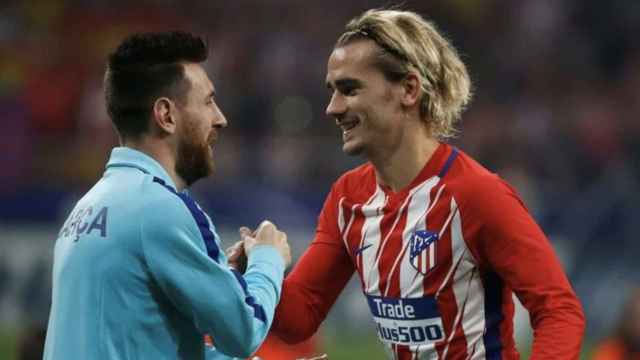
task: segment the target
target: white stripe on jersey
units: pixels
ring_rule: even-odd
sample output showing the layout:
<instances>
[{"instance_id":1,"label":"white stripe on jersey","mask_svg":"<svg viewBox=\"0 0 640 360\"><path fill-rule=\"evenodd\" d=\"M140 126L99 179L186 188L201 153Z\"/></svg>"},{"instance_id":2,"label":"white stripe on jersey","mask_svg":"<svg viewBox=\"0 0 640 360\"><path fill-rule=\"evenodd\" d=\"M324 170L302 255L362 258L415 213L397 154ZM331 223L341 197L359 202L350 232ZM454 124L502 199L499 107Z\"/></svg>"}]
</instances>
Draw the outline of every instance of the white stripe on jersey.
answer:
<instances>
[{"instance_id":1,"label":"white stripe on jersey","mask_svg":"<svg viewBox=\"0 0 640 360\"><path fill-rule=\"evenodd\" d=\"M443 184L438 190L438 191L436 194L436 196L432 203L430 207L428 208L427 212L428 214L437 203L442 193L446 186L446 184ZM439 179L441 178L436 178Z\"/></svg>"},{"instance_id":2,"label":"white stripe on jersey","mask_svg":"<svg viewBox=\"0 0 640 360\"><path fill-rule=\"evenodd\" d=\"M346 197L341 197L338 203L338 225L340 234L343 234L345 223L343 205L344 201ZM353 218L353 217L354 216L350 217Z\"/></svg>"},{"instance_id":3,"label":"white stripe on jersey","mask_svg":"<svg viewBox=\"0 0 640 360\"><path fill-rule=\"evenodd\" d=\"M421 346L417 346L415 350L413 346L412 345L411 349L414 353L412 355L412 359L419 360L438 360L438 352L434 350L430 351L425 351L426 346L422 345Z\"/></svg>"},{"instance_id":4,"label":"white stripe on jersey","mask_svg":"<svg viewBox=\"0 0 640 360\"><path fill-rule=\"evenodd\" d=\"M398 223L401 217L404 210L412 196L411 196L416 189L414 189L407 197L403 203L399 208L394 221L383 241L380 247L379 253L378 253L372 266L367 269L363 264L363 270L371 272L375 272L377 275L374 279L375 281L370 283L367 287L367 294L374 295L381 295L379 288L379 281L380 281L378 269L378 265L384 251L384 248ZM379 231L380 233L380 222L378 222L377 235L380 236ZM382 213L380 218L382 220ZM387 281L387 286L389 284Z\"/></svg>"},{"instance_id":5,"label":"white stripe on jersey","mask_svg":"<svg viewBox=\"0 0 640 360\"><path fill-rule=\"evenodd\" d=\"M380 210L386 204L387 198L380 186L376 185L376 191L367 204L363 206L361 210L364 216L365 220L362 227L361 238L359 249L371 245L370 247L360 253L362 257L362 275L366 278L364 282L365 286L365 293L375 295L380 295L378 287L379 281L379 273L377 267L377 260L376 255L380 246L381 231L380 230L380 224L383 217L383 211ZM367 243L364 242L367 238Z\"/></svg>"},{"instance_id":6,"label":"white stripe on jersey","mask_svg":"<svg viewBox=\"0 0 640 360\"><path fill-rule=\"evenodd\" d=\"M343 204L345 197L342 197L339 203L339 229L342 236L345 248L348 252L350 248L348 242L348 234L355 218L355 210L358 205L353 205L351 208L351 212L349 221L345 229L344 226L345 220L344 218L345 216L342 203Z\"/></svg>"},{"instance_id":7,"label":"white stripe on jersey","mask_svg":"<svg viewBox=\"0 0 640 360\"><path fill-rule=\"evenodd\" d=\"M485 351L483 337L485 327L484 298L484 289L476 267L475 261L464 240L460 214L455 199L452 199L451 208L454 213L451 229L452 251L454 259L459 259L456 263L453 279L453 290L458 309L451 334L447 342L442 358L445 359L450 342L458 323L460 322L466 339L469 359L484 359Z\"/></svg>"},{"instance_id":8,"label":"white stripe on jersey","mask_svg":"<svg viewBox=\"0 0 640 360\"><path fill-rule=\"evenodd\" d=\"M445 186L444 185L439 188L433 201L431 203L430 194L432 190L439 183L440 177L433 177L414 188L410 195L410 201L408 205L406 224L402 234L402 238L403 246L394 263L389 274L385 291L385 296L388 295L391 279L399 262L400 265L399 271L400 287L401 292L400 297L405 298L413 298L422 297L424 293L424 275L413 267L410 262L407 253L407 248L410 243L410 238L415 231L426 230L427 216L439 199ZM429 345L415 345L409 347L413 359L420 359L437 360L437 354L435 344ZM431 247L434 251L429 254L433 264L435 253L435 247ZM422 266L427 266L425 261L427 254L423 252Z\"/></svg>"},{"instance_id":9,"label":"white stripe on jersey","mask_svg":"<svg viewBox=\"0 0 640 360\"><path fill-rule=\"evenodd\" d=\"M410 242L410 238L414 231L420 230L424 230L426 225L424 219L427 215L430 203L429 195L431 190L438 182L440 178L434 177L414 188L408 197L409 203L407 211L407 218L405 228L402 233L402 240L403 244L402 249L396 258L390 270L385 291L385 297L388 293L391 282L390 280L394 273L399 262L400 265L400 285L401 293L400 297L421 297L423 294L423 280L424 276L413 267L408 260L401 261L407 252L407 248Z\"/></svg>"},{"instance_id":10,"label":"white stripe on jersey","mask_svg":"<svg viewBox=\"0 0 640 360\"><path fill-rule=\"evenodd\" d=\"M436 293L434 297L438 298L441 292L449 282L450 279L454 272L458 267L463 258L464 253L460 252L457 252L456 244L453 237L456 230L452 228L451 235L451 246L452 252L451 256L452 260L452 265ZM448 224L454 217L458 211L457 205L452 197L451 204L452 209L455 205L455 212L451 212L439 234L440 236L444 231ZM460 237L462 232L460 227ZM466 243L465 246L466 249Z\"/></svg>"}]
</instances>

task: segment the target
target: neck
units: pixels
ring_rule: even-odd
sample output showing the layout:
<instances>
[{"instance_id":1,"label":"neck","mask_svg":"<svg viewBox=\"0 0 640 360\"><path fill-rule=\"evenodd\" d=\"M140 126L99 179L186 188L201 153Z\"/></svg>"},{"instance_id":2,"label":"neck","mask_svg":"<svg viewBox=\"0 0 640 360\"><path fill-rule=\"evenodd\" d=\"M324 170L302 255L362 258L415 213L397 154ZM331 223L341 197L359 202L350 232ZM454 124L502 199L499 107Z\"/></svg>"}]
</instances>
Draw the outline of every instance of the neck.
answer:
<instances>
[{"instance_id":1,"label":"neck","mask_svg":"<svg viewBox=\"0 0 640 360\"><path fill-rule=\"evenodd\" d=\"M439 145L438 141L432 137L423 125L418 129L409 129L405 132L402 140L397 142L399 144L388 151L382 151L374 156L369 156L369 159L375 168L377 178L380 184L387 186L393 191L397 192L408 186L417 176L431 158Z\"/></svg>"},{"instance_id":2,"label":"neck","mask_svg":"<svg viewBox=\"0 0 640 360\"><path fill-rule=\"evenodd\" d=\"M161 140L148 137L142 137L141 139L135 140L127 140L123 141L122 145L139 151L144 153L156 160L166 171L176 185L176 190L181 191L186 187L186 183L176 172L176 161L175 152L169 144Z\"/></svg>"}]
</instances>

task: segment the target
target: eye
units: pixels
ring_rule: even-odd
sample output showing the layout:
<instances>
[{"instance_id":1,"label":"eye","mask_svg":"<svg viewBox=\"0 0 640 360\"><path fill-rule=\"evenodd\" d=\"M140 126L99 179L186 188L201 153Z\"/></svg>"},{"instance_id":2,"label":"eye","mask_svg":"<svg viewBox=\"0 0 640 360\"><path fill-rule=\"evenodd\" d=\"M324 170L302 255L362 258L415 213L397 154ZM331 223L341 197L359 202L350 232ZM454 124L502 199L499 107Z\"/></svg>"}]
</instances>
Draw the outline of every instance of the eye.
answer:
<instances>
[{"instance_id":1,"label":"eye","mask_svg":"<svg viewBox=\"0 0 640 360\"><path fill-rule=\"evenodd\" d=\"M357 95L359 90L361 86L358 82L352 81L345 81L337 86L337 90L342 94L345 96L353 96Z\"/></svg>"},{"instance_id":2,"label":"eye","mask_svg":"<svg viewBox=\"0 0 640 360\"><path fill-rule=\"evenodd\" d=\"M341 89L340 88L340 92L346 96L353 96L357 94L357 88L355 87L348 86Z\"/></svg>"},{"instance_id":3,"label":"eye","mask_svg":"<svg viewBox=\"0 0 640 360\"><path fill-rule=\"evenodd\" d=\"M336 81L335 86L328 85L329 93L333 96L336 92L343 96L353 96L357 95L362 86L361 82L353 79L343 79Z\"/></svg>"}]
</instances>

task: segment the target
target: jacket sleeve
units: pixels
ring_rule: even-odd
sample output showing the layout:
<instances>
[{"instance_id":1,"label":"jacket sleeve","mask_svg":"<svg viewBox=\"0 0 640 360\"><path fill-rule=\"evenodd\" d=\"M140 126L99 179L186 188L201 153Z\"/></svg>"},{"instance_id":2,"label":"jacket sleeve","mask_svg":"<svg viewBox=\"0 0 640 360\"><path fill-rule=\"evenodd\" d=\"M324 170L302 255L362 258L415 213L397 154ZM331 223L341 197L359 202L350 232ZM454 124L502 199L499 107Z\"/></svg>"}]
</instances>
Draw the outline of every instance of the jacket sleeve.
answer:
<instances>
[{"instance_id":1,"label":"jacket sleeve","mask_svg":"<svg viewBox=\"0 0 640 360\"><path fill-rule=\"evenodd\" d=\"M463 219L464 227L478 236L468 236L475 241L470 247L476 258L480 260L482 266L494 272L513 291L529 312L534 334L534 338L531 359L578 359L585 325L584 317L581 305L568 280L547 238L528 212L524 205L510 186L496 177L486 182L480 182L473 187L473 195L467 198L466 207L461 210L466 214Z\"/></svg>"},{"instance_id":2,"label":"jacket sleeve","mask_svg":"<svg viewBox=\"0 0 640 360\"><path fill-rule=\"evenodd\" d=\"M276 335L286 342L291 344L301 342L312 336L326 317L329 311L355 271L353 264L340 238L337 222L338 206L335 191L331 191L320 214L315 238L285 280L283 286L282 299L278 305L272 330Z\"/></svg>"},{"instance_id":3,"label":"jacket sleeve","mask_svg":"<svg viewBox=\"0 0 640 360\"><path fill-rule=\"evenodd\" d=\"M285 264L275 248L265 245L257 245L251 253L244 276L229 267L225 256L219 249L209 220L198 206L188 206L176 197L175 201L168 201L150 207L149 215L141 222L141 234L143 254L152 276L164 293L182 314L193 321L196 328L203 334L210 334L217 350L228 355L245 358L255 352L266 336L273 319L274 310L280 294Z\"/></svg>"}]
</instances>

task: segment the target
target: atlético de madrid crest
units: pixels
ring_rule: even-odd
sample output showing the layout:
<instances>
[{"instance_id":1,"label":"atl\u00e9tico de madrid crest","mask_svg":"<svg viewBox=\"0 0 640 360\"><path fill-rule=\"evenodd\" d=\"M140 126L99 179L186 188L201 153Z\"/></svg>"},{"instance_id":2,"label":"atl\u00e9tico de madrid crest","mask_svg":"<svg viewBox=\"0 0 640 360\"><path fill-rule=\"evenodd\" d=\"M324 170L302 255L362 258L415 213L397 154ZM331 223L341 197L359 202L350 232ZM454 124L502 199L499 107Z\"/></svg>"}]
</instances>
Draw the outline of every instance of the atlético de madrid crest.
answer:
<instances>
[{"instance_id":1,"label":"atl\u00e9tico de madrid crest","mask_svg":"<svg viewBox=\"0 0 640 360\"><path fill-rule=\"evenodd\" d=\"M409 259L412 266L418 271L423 274L427 274L432 269L436 266L436 257L438 233L426 230L418 230L412 234L409 245L410 255Z\"/></svg>"}]
</instances>

